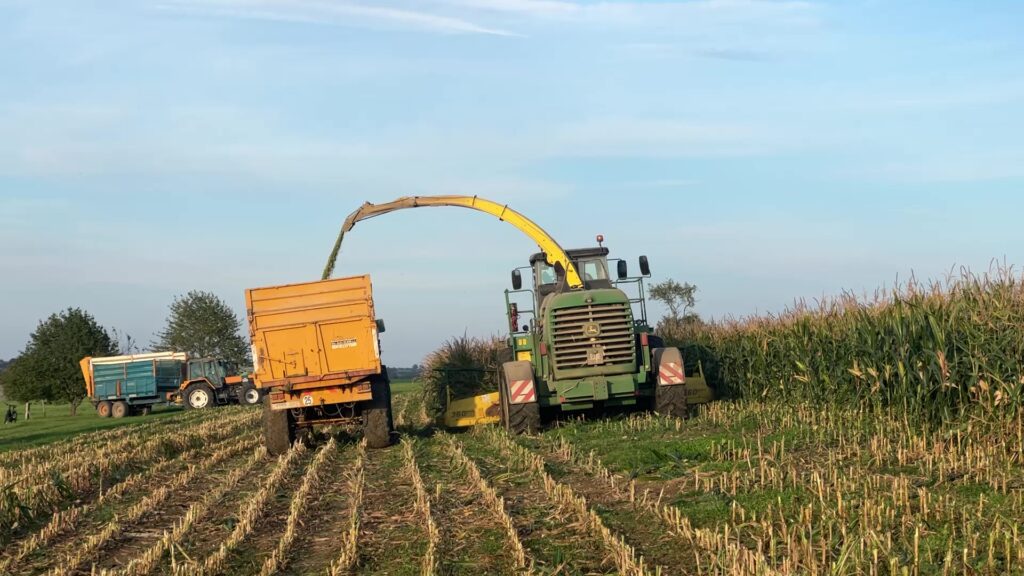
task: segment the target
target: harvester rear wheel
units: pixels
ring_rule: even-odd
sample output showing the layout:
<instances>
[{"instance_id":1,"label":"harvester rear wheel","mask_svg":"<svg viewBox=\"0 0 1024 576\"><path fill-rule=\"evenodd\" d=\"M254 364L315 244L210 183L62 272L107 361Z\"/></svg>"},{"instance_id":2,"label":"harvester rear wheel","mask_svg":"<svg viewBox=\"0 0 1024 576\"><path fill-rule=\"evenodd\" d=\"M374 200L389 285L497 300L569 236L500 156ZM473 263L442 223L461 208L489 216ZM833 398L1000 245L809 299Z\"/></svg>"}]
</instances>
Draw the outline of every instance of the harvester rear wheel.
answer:
<instances>
[{"instance_id":1,"label":"harvester rear wheel","mask_svg":"<svg viewBox=\"0 0 1024 576\"><path fill-rule=\"evenodd\" d=\"M129 408L128 404L122 401L116 401L111 406L111 416L115 418L123 418L129 414Z\"/></svg>"},{"instance_id":2,"label":"harvester rear wheel","mask_svg":"<svg viewBox=\"0 0 1024 576\"><path fill-rule=\"evenodd\" d=\"M686 387L683 385L657 385L655 393L655 411L664 416L684 418L688 415L688 407L686 395Z\"/></svg>"},{"instance_id":3,"label":"harvester rear wheel","mask_svg":"<svg viewBox=\"0 0 1024 576\"><path fill-rule=\"evenodd\" d=\"M277 456L287 452L291 447L295 439L295 427L287 410L272 410L268 395L264 400L262 421L264 438L264 443L270 456Z\"/></svg>"},{"instance_id":4,"label":"harvester rear wheel","mask_svg":"<svg viewBox=\"0 0 1024 576\"><path fill-rule=\"evenodd\" d=\"M111 413L111 406L110 402L106 401L100 401L96 406L97 415L100 417L110 417Z\"/></svg>"},{"instance_id":5,"label":"harvester rear wheel","mask_svg":"<svg viewBox=\"0 0 1024 576\"><path fill-rule=\"evenodd\" d=\"M367 441L367 446L376 449L385 448L391 445L392 425L390 394L390 385L385 379L374 380L371 385L373 398L363 412L364 436Z\"/></svg>"}]
</instances>

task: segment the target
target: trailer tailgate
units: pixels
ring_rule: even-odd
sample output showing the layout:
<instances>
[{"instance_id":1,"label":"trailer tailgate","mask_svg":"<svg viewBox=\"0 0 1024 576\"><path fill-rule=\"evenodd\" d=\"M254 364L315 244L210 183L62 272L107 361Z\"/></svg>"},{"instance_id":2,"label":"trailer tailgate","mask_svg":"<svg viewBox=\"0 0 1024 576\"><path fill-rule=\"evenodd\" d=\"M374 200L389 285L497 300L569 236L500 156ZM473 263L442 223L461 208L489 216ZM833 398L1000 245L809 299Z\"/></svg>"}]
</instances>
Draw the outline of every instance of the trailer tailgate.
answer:
<instances>
[{"instance_id":1,"label":"trailer tailgate","mask_svg":"<svg viewBox=\"0 0 1024 576\"><path fill-rule=\"evenodd\" d=\"M260 387L299 385L303 387L336 385L381 373L380 353L370 277L365 275L314 282L250 289L246 291L246 298L256 385Z\"/></svg>"}]
</instances>

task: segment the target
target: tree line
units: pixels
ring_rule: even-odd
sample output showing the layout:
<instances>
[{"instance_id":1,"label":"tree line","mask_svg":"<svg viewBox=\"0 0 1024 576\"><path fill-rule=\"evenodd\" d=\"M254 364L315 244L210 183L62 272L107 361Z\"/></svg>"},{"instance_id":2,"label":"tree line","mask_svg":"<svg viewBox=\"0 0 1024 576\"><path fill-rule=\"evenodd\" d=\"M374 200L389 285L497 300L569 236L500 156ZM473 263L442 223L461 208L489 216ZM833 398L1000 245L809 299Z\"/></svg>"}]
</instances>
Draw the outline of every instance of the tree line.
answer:
<instances>
[{"instance_id":1,"label":"tree line","mask_svg":"<svg viewBox=\"0 0 1024 576\"><path fill-rule=\"evenodd\" d=\"M230 307L216 295L206 291L191 291L172 300L164 327L144 351L129 334L103 327L92 314L80 308L68 308L41 320L20 354L10 361L0 361L0 389L4 400L27 403L41 401L70 404L72 416L85 398L85 385L78 361L87 356L99 357L154 351L186 352L192 357L213 357L244 365L251 363L246 339L241 335L242 323ZM681 284L672 279L650 286L649 296L652 300L662 302L669 310L658 324L657 331L669 340L685 326L702 322L694 312L696 286L687 283ZM421 366L407 368L390 368L391 378L404 379L420 377Z\"/></svg>"},{"instance_id":2,"label":"tree line","mask_svg":"<svg viewBox=\"0 0 1024 576\"><path fill-rule=\"evenodd\" d=\"M165 326L144 351L129 334L103 327L92 314L80 308L70 307L41 320L18 356L0 366L0 388L6 400L25 403L42 401L69 404L71 415L76 414L78 407L85 398L85 386L79 363L86 356L100 357L154 351L186 352L192 357L215 357L243 365L249 362L249 347L241 333L242 323L232 309L216 295L206 291L190 291L186 295L175 297L170 306Z\"/></svg>"}]
</instances>

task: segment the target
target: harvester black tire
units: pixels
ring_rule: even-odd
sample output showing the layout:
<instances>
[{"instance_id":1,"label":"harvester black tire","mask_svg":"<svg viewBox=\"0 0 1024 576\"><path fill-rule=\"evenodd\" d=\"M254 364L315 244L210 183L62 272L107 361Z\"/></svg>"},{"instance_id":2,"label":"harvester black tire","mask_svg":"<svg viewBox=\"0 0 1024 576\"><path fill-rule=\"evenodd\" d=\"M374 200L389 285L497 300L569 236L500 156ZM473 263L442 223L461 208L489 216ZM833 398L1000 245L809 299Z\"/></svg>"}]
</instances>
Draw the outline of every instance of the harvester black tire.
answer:
<instances>
[{"instance_id":1,"label":"harvester black tire","mask_svg":"<svg viewBox=\"0 0 1024 576\"><path fill-rule=\"evenodd\" d=\"M510 404L508 407L508 416L506 420L506 428L510 433L517 434L533 434L539 432L541 428L541 420L539 404L535 403L517 404Z\"/></svg>"},{"instance_id":2,"label":"harvester black tire","mask_svg":"<svg viewBox=\"0 0 1024 576\"><path fill-rule=\"evenodd\" d=\"M671 385L669 386L657 385L655 393L655 411L659 414L666 416L684 418L688 415L689 409L686 396L686 390L685 385Z\"/></svg>"},{"instance_id":3,"label":"harvester black tire","mask_svg":"<svg viewBox=\"0 0 1024 576\"><path fill-rule=\"evenodd\" d=\"M249 383L241 386L237 393L238 397L239 403L243 405L257 405L260 401L260 394L253 384Z\"/></svg>"},{"instance_id":4,"label":"harvester black tire","mask_svg":"<svg viewBox=\"0 0 1024 576\"><path fill-rule=\"evenodd\" d=\"M523 404L510 404L504 380L502 377L503 382L499 388L499 396L501 407L501 425L512 434L530 434L538 432L541 427L541 420L539 404L535 402Z\"/></svg>"},{"instance_id":5,"label":"harvester black tire","mask_svg":"<svg viewBox=\"0 0 1024 576\"><path fill-rule=\"evenodd\" d=\"M390 394L390 384L384 379L374 381L371 385L373 398L363 412L364 437L369 448L377 449L386 448L392 444L392 420Z\"/></svg>"},{"instance_id":6,"label":"harvester black tire","mask_svg":"<svg viewBox=\"0 0 1024 576\"><path fill-rule=\"evenodd\" d=\"M120 401L115 401L111 406L111 416L115 418L123 418L129 415L130 409L127 403Z\"/></svg>"},{"instance_id":7,"label":"harvester black tire","mask_svg":"<svg viewBox=\"0 0 1024 576\"><path fill-rule=\"evenodd\" d=\"M111 416L111 403L107 401L101 401L97 403L96 408L97 416L105 418Z\"/></svg>"},{"instance_id":8,"label":"harvester black tire","mask_svg":"<svg viewBox=\"0 0 1024 576\"><path fill-rule=\"evenodd\" d=\"M287 410L272 410L269 396L264 398L262 423L265 447L271 456L278 456L287 452L295 441L295 428Z\"/></svg>"},{"instance_id":9,"label":"harvester black tire","mask_svg":"<svg viewBox=\"0 0 1024 576\"><path fill-rule=\"evenodd\" d=\"M216 402L216 398L212 389L204 384L195 383L188 386L183 393L183 404L186 409L203 409L213 407Z\"/></svg>"}]
</instances>

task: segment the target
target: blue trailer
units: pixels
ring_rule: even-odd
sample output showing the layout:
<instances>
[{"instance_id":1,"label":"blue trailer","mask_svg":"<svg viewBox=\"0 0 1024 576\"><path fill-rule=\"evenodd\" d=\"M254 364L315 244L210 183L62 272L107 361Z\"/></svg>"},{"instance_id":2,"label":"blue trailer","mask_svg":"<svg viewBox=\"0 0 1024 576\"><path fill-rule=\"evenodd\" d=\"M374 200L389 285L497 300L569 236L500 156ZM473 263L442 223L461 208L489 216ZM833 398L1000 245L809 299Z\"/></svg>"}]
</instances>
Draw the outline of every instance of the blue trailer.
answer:
<instances>
[{"instance_id":1,"label":"blue trailer","mask_svg":"<svg viewBox=\"0 0 1024 576\"><path fill-rule=\"evenodd\" d=\"M186 353L163 352L99 358L87 357L81 360L80 365L86 385L87 395L101 417L122 417L138 414L148 414L154 404L168 401L168 396L178 390L185 376L188 359Z\"/></svg>"}]
</instances>

